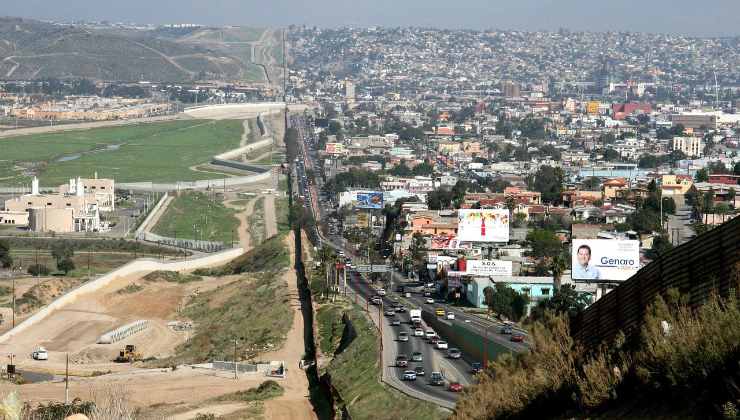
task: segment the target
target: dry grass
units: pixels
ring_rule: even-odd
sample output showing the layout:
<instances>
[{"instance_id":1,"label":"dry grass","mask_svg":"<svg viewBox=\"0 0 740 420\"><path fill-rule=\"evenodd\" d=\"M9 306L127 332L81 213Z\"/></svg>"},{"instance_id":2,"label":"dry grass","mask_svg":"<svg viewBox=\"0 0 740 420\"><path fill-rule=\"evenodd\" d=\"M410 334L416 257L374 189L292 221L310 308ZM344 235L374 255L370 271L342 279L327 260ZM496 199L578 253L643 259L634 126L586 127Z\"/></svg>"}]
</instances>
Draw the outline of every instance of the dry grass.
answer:
<instances>
[{"instance_id":1,"label":"dry grass","mask_svg":"<svg viewBox=\"0 0 740 420\"><path fill-rule=\"evenodd\" d=\"M664 418L701 416L731 418L725 414L736 409L740 394L740 308L736 298L722 299L713 295L700 309L692 311L681 296L673 291L665 299L659 298L649 309L639 338L629 344L621 333L614 342L597 349L582 349L569 336L567 320L549 315L541 322L535 323L532 332L533 352L515 357L506 355L494 363L480 378L478 385L468 389L456 408L453 419L547 418L568 417L610 418L614 417L647 418L660 417Z\"/></svg>"}]
</instances>

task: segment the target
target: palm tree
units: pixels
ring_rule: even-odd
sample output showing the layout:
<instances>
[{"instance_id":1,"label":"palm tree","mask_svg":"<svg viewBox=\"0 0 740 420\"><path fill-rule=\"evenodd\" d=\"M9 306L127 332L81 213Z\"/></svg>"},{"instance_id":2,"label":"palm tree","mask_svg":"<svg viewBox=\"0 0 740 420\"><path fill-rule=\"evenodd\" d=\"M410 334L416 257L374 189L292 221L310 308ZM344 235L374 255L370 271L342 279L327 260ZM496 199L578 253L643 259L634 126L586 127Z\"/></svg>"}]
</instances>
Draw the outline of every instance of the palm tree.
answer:
<instances>
[{"instance_id":1,"label":"palm tree","mask_svg":"<svg viewBox=\"0 0 740 420\"><path fill-rule=\"evenodd\" d=\"M561 254L551 259L550 267L549 267L553 274L554 286L556 291L560 289L561 285L561 279L562 275L567 267L567 262L564 256Z\"/></svg>"}]
</instances>

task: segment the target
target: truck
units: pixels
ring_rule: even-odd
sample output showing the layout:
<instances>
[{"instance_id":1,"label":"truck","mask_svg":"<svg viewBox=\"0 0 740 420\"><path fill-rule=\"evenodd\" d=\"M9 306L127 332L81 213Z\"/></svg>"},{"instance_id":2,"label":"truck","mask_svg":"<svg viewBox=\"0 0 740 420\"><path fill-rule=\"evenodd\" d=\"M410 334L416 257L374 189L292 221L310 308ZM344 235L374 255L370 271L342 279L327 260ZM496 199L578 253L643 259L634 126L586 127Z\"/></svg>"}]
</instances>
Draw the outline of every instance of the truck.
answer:
<instances>
[{"instance_id":1,"label":"truck","mask_svg":"<svg viewBox=\"0 0 740 420\"><path fill-rule=\"evenodd\" d=\"M409 312L411 321L415 324L417 323L421 323L421 310L419 309L411 309Z\"/></svg>"}]
</instances>

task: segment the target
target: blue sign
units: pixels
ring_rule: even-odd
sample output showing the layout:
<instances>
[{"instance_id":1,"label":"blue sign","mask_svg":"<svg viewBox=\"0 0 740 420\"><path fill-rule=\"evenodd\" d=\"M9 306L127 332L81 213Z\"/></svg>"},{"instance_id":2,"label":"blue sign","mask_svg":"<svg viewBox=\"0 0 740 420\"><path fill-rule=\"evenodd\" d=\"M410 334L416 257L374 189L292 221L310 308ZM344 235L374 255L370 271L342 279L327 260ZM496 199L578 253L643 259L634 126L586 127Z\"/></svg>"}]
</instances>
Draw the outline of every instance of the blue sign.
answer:
<instances>
[{"instance_id":1,"label":"blue sign","mask_svg":"<svg viewBox=\"0 0 740 420\"><path fill-rule=\"evenodd\" d=\"M375 209L383 209L383 192L357 192L357 201L356 208Z\"/></svg>"}]
</instances>

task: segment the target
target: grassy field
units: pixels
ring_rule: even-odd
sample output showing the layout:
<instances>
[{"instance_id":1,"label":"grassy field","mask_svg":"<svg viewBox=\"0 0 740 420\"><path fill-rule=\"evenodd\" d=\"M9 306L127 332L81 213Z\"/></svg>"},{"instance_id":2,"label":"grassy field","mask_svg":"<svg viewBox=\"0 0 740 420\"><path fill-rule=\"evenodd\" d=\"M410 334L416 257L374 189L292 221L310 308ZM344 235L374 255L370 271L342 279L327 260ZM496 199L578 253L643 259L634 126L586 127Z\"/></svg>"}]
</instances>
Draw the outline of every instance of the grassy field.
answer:
<instances>
[{"instance_id":1,"label":"grassy field","mask_svg":"<svg viewBox=\"0 0 740 420\"><path fill-rule=\"evenodd\" d=\"M238 147L243 130L242 122L233 120L216 121L189 120L146 124L14 137L0 140L0 184L15 185L28 182L34 172L40 177L42 186L54 186L67 182L69 178L77 176L90 177L97 171L99 177L113 178L118 182L155 181L159 182L186 181L223 178L222 175L191 171L190 167L208 162L213 155Z\"/></svg>"},{"instance_id":2,"label":"grassy field","mask_svg":"<svg viewBox=\"0 0 740 420\"><path fill-rule=\"evenodd\" d=\"M89 273L93 275L107 273L135 259L135 254L131 253L88 252L77 250L72 259L76 268L68 273L68 277L86 277ZM38 258L34 249L12 249L11 255L15 264L25 268L37 262L46 266L51 270L52 274L59 274L62 272L57 272L56 261L51 255L48 250L42 250L38 252ZM156 255L138 253L136 256L141 257L146 256L151 257Z\"/></svg>"},{"instance_id":3,"label":"grassy field","mask_svg":"<svg viewBox=\"0 0 740 420\"><path fill-rule=\"evenodd\" d=\"M223 266L203 269L196 269L193 274L205 276L218 276L231 275L245 273L260 273L264 272L273 273L290 267L290 257L284 243L285 235L276 235L266 240L256 247L236 258Z\"/></svg>"},{"instance_id":4,"label":"grassy field","mask_svg":"<svg viewBox=\"0 0 740 420\"><path fill-rule=\"evenodd\" d=\"M152 231L163 236L210 241L217 241L229 245L236 239L234 235L239 223L235 216L235 210L227 208L221 202L212 200L206 194L198 192L189 192L180 195L173 200Z\"/></svg>"},{"instance_id":5,"label":"grassy field","mask_svg":"<svg viewBox=\"0 0 740 420\"><path fill-rule=\"evenodd\" d=\"M286 198L277 198L275 201L275 208L278 231L279 234L287 233L291 229L289 219L289 204L287 196Z\"/></svg>"},{"instance_id":6,"label":"grassy field","mask_svg":"<svg viewBox=\"0 0 740 420\"><path fill-rule=\"evenodd\" d=\"M441 419L445 417L435 405L408 397L380 382L380 368L378 364L379 344L376 330L359 308L345 302L321 306L317 312L318 335L319 347L324 354L330 357L340 346L344 326L341 315L347 314L353 325L357 335L352 341L348 343L341 353L334 357L326 368L331 377L332 384L340 394L352 419L356 420L386 418L407 419L405 418Z\"/></svg>"}]
</instances>

